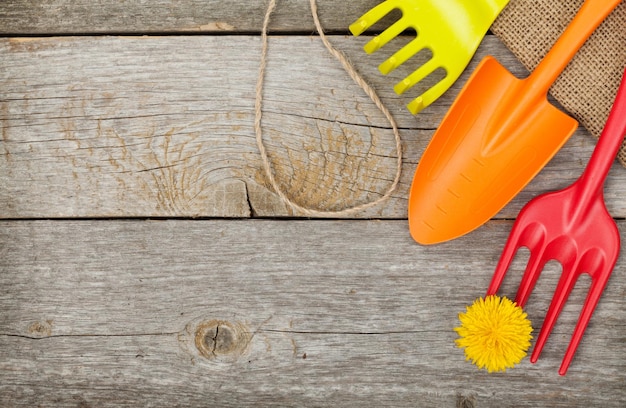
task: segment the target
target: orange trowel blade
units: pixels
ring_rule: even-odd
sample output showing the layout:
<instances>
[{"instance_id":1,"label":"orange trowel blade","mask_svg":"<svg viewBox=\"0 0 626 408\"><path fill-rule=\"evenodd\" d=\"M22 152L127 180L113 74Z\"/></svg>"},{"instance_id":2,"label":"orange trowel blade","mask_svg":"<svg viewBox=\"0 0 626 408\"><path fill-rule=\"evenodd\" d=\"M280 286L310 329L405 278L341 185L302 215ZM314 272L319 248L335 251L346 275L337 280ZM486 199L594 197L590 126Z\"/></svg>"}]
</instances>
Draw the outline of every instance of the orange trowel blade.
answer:
<instances>
[{"instance_id":1,"label":"orange trowel blade","mask_svg":"<svg viewBox=\"0 0 626 408\"><path fill-rule=\"evenodd\" d=\"M536 92L530 79L517 79L492 57L486 57L470 78L443 120L419 162L410 191L408 216L411 236L420 244L432 244L454 239L479 227L500 211L545 165L576 130L578 122L549 103L545 92Z\"/></svg>"}]
</instances>

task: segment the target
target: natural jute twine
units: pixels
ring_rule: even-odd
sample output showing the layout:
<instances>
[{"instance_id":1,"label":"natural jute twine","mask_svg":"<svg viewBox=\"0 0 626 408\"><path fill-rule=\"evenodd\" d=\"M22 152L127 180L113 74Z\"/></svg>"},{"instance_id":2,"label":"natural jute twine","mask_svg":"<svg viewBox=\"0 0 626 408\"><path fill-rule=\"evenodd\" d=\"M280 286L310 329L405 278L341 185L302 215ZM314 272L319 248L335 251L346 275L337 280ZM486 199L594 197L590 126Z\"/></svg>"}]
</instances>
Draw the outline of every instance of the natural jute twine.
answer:
<instances>
[{"instance_id":1,"label":"natural jute twine","mask_svg":"<svg viewBox=\"0 0 626 408\"><path fill-rule=\"evenodd\" d=\"M326 211L306 208L292 201L282 190L277 182L263 141L262 118L263 87L267 61L268 45L268 28L271 16L276 6L276 0L270 0L265 16L261 33L262 45L260 66L256 90L255 113L255 120L254 124L257 144L262 160L263 167L271 186L284 202L299 212L308 216L334 218L332 217L340 217L359 212L378 205L389 198L398 186L402 170L402 147L398 127L393 117L374 90L360 75L352 65L344 54L335 48L328 40L321 25L318 14L316 0L310 0L310 6L316 28L321 40L330 53L339 61L353 80L369 97L386 117L393 129L396 144L397 160L396 172L393 182L384 194L376 200L363 204L354 206L337 211Z\"/></svg>"}]
</instances>

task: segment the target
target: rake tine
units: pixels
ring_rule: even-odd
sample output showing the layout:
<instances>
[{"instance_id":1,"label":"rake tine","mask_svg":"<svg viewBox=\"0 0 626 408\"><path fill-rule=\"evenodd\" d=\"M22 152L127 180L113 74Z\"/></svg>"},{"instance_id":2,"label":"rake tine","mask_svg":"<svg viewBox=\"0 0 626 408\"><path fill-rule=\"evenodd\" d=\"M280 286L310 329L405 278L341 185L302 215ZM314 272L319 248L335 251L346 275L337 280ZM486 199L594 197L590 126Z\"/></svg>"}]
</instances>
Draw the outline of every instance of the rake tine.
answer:
<instances>
[{"instance_id":1,"label":"rake tine","mask_svg":"<svg viewBox=\"0 0 626 408\"><path fill-rule=\"evenodd\" d=\"M608 269L608 273L602 273L593 279L589 292L582 309L571 340L566 351L563 361L559 370L559 375L565 375L573 359L575 353L593 313L605 288L614 265L614 264Z\"/></svg>"},{"instance_id":2,"label":"rake tine","mask_svg":"<svg viewBox=\"0 0 626 408\"><path fill-rule=\"evenodd\" d=\"M381 33L370 40L364 47L366 53L370 54L376 51L388 43L402 33L407 27L405 19L401 18Z\"/></svg>"},{"instance_id":3,"label":"rake tine","mask_svg":"<svg viewBox=\"0 0 626 408\"><path fill-rule=\"evenodd\" d=\"M406 91L435 71L435 69L439 67L438 61L433 57L409 75L403 80L398 83L394 86L394 91L399 95L403 94Z\"/></svg>"},{"instance_id":4,"label":"rake tine","mask_svg":"<svg viewBox=\"0 0 626 408\"><path fill-rule=\"evenodd\" d=\"M416 114L431 104L447 91L448 88L454 83L455 79L452 75L446 75L446 77L409 103L407 106L409 110L412 114Z\"/></svg>"},{"instance_id":5,"label":"rake tine","mask_svg":"<svg viewBox=\"0 0 626 408\"><path fill-rule=\"evenodd\" d=\"M407 44L385 61L379 66L379 71L384 75L388 74L399 66L404 63L414 55L421 51L426 45L426 41L424 36L419 36L419 35Z\"/></svg>"},{"instance_id":6,"label":"rake tine","mask_svg":"<svg viewBox=\"0 0 626 408\"><path fill-rule=\"evenodd\" d=\"M563 265L563 271L542 326L532 353L530 360L533 364L537 361L546 342L575 284L579 275L571 265Z\"/></svg>"},{"instance_id":7,"label":"rake tine","mask_svg":"<svg viewBox=\"0 0 626 408\"><path fill-rule=\"evenodd\" d=\"M398 7L398 2L389 0L387 0L379 4L365 13L355 22L349 26L349 29L354 36L357 36L361 34L385 16Z\"/></svg>"}]
</instances>

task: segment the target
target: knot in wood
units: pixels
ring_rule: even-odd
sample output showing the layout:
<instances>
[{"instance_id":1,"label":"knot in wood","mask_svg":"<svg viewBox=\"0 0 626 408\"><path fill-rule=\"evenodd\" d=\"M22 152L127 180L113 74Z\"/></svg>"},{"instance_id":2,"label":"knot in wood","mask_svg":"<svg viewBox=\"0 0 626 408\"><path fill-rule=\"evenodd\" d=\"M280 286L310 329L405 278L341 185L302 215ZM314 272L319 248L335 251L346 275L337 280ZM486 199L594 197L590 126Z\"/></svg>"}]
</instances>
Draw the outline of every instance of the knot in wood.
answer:
<instances>
[{"instance_id":1,"label":"knot in wood","mask_svg":"<svg viewBox=\"0 0 626 408\"><path fill-rule=\"evenodd\" d=\"M249 331L240 323L237 322L233 323L221 320L212 320L198 324L196 331L195 338L195 344L200 354L206 358L212 359L221 356L231 356L236 357L243 354L249 343L250 339Z\"/></svg>"},{"instance_id":2,"label":"knot in wood","mask_svg":"<svg viewBox=\"0 0 626 408\"><path fill-rule=\"evenodd\" d=\"M456 407L459 408L474 408L476 403L476 398L473 396L471 396L457 395Z\"/></svg>"},{"instance_id":3,"label":"knot in wood","mask_svg":"<svg viewBox=\"0 0 626 408\"><path fill-rule=\"evenodd\" d=\"M29 335L35 338L42 338L51 336L52 332L52 328L53 322L52 320L47 320L45 321L32 323L28 328Z\"/></svg>"}]
</instances>

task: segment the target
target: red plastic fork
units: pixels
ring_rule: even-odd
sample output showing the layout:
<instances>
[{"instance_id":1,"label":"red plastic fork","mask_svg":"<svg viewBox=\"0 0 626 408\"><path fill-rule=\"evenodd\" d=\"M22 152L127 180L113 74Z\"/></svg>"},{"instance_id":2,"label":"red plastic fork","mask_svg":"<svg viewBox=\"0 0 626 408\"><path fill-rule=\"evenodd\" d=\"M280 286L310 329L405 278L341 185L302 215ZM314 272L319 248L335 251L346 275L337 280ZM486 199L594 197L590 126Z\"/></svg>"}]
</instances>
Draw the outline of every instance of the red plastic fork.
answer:
<instances>
[{"instance_id":1,"label":"red plastic fork","mask_svg":"<svg viewBox=\"0 0 626 408\"><path fill-rule=\"evenodd\" d=\"M559 371L559 375L565 375L605 286L617 261L620 249L620 236L616 225L606 208L603 195L604 182L626 133L626 70L608 119L587 167L578 180L568 188L536 197L522 209L512 229L486 294L496 294L515 255L519 248L526 247L530 250L530 256L515 299L519 307L524 307L538 278L541 271L549 260L556 260L561 263L562 273L530 359L532 363L536 362L558 317L578 278L584 272L591 276L592 282L572 337Z\"/></svg>"}]
</instances>

